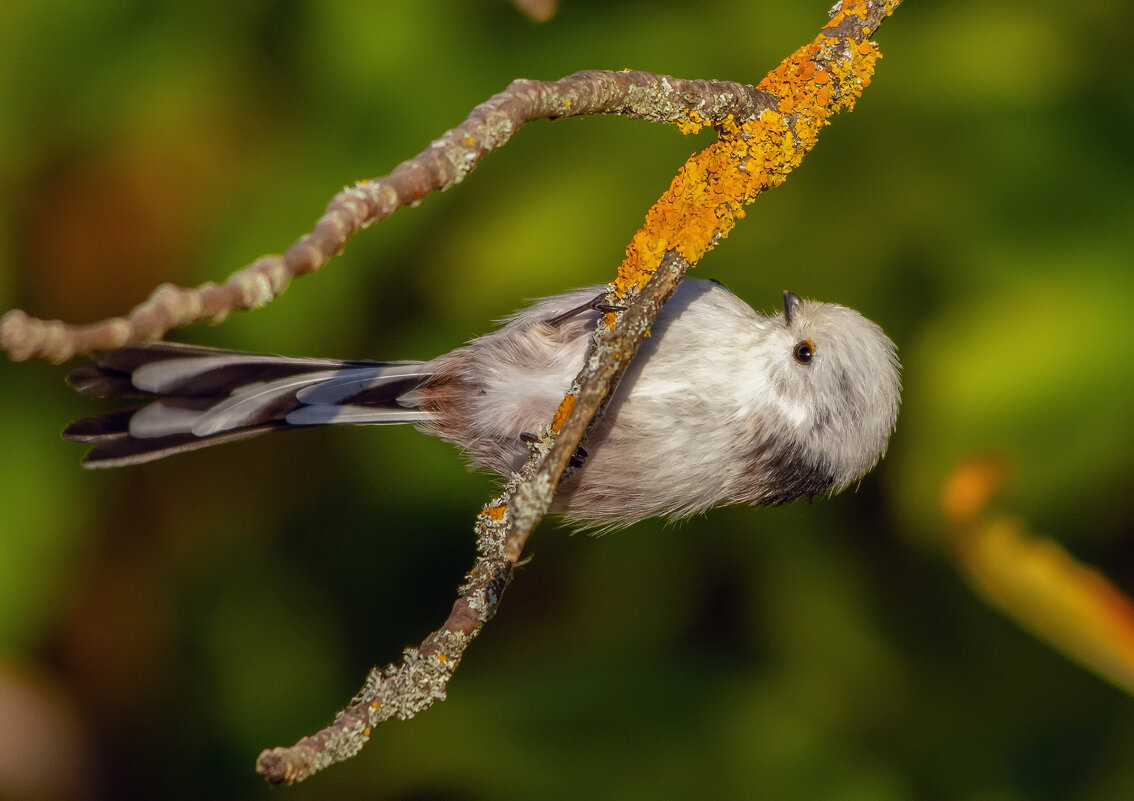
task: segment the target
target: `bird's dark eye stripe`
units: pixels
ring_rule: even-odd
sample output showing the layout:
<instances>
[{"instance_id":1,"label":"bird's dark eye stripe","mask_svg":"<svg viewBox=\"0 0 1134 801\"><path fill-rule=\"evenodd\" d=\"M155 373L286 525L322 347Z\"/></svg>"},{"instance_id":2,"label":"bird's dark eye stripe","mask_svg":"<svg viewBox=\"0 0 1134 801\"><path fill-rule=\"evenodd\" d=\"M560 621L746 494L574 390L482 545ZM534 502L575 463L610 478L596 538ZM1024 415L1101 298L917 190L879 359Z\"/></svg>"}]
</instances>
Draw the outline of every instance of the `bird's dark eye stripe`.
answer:
<instances>
[{"instance_id":1,"label":"bird's dark eye stripe","mask_svg":"<svg viewBox=\"0 0 1134 801\"><path fill-rule=\"evenodd\" d=\"M802 364L806 364L811 361L815 353L815 345L809 340L803 340L795 344L793 351L793 358Z\"/></svg>"}]
</instances>

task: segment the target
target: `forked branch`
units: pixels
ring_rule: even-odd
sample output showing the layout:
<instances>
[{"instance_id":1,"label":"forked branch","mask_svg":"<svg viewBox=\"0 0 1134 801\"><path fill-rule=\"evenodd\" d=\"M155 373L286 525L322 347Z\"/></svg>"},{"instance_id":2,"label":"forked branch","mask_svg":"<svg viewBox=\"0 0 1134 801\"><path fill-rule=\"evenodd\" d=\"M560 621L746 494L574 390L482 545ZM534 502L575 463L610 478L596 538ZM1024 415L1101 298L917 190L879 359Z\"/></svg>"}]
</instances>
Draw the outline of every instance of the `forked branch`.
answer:
<instances>
[{"instance_id":1,"label":"forked branch","mask_svg":"<svg viewBox=\"0 0 1134 801\"><path fill-rule=\"evenodd\" d=\"M479 557L445 624L417 649L407 649L402 663L371 672L363 689L331 726L291 747L263 751L256 769L272 783L292 783L360 750L375 725L391 717L406 718L445 697L446 686L465 649L495 611L531 532L550 508L557 485L569 467L570 459L605 404L654 319L689 267L731 229L747 205L764 189L779 184L810 149L831 114L851 107L869 81L878 53L867 38L898 2L846 0L817 38L787 58L761 82L758 92L775 91L775 107L766 108L747 122L729 115L717 124L720 140L688 161L632 241L611 291L629 310L600 321L586 364L561 404L543 440L534 446L531 458L500 494L483 508L476 525ZM692 125L709 124L686 112Z\"/></svg>"},{"instance_id":2,"label":"forked branch","mask_svg":"<svg viewBox=\"0 0 1134 801\"><path fill-rule=\"evenodd\" d=\"M262 306L280 294L294 277L320 268L358 231L437 190L457 185L485 154L503 145L523 123L536 119L612 113L679 125L684 133L714 125L720 138L687 161L633 238L611 289L611 299L628 310L602 318L584 367L525 466L483 510L477 520L478 557L446 621L419 646L405 650L402 663L371 671L362 690L329 727L291 747L265 750L256 768L271 783L293 783L358 752L376 725L391 718L406 719L444 698L448 681L467 647L495 612L531 532L551 506L555 491L574 454L663 305L687 270L728 233L759 193L780 183L801 162L834 112L851 109L870 79L879 54L869 37L901 0L841 0L818 36L787 57L754 88L730 82L687 81L639 72L582 72L554 82L518 81L474 109L465 122L384 177L358 183L335 196L313 230L280 255L264 257L218 284L189 289L164 284L126 316L86 326L39 320L15 310L0 320L0 342L15 360L39 357L61 362L77 354L159 337L177 326L222 319L232 311Z\"/></svg>"}]
</instances>

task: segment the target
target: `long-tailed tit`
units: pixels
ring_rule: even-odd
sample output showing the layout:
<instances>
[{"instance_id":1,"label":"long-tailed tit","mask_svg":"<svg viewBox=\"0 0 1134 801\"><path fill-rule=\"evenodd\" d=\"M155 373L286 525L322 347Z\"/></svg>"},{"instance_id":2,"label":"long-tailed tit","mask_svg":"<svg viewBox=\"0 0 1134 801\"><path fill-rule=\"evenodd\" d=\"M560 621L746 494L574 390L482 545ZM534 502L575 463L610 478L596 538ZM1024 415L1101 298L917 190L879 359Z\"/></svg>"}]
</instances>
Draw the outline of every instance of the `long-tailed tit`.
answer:
<instances>
[{"instance_id":1,"label":"long-tailed tit","mask_svg":"<svg viewBox=\"0 0 1134 801\"><path fill-rule=\"evenodd\" d=\"M763 316L716 282L686 279L664 308L586 444L586 458L558 487L555 510L583 525L611 527L658 515L685 516L725 503L777 504L845 489L868 472L883 455L896 420L900 395L899 366L894 346L879 327L849 308L784 294L783 311ZM76 369L67 379L76 390L97 397L141 396L144 405L72 422L63 436L94 445L83 462L88 467L119 467L258 434L324 424L412 424L461 448L473 465L507 476L529 456L525 438L546 426L583 362L600 308L592 301L603 289L594 286L541 300L508 318L502 327L430 362L381 362L283 358L167 343L134 345L96 355L97 366Z\"/></svg>"}]
</instances>

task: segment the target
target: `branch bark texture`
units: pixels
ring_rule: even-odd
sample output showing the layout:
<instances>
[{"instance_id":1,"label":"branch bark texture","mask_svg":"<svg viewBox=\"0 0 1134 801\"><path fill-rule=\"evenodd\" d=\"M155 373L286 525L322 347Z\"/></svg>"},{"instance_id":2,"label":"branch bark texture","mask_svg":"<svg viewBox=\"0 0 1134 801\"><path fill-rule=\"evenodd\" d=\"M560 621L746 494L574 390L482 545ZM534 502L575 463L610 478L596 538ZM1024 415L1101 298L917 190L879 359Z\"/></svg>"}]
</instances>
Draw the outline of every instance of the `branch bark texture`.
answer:
<instances>
[{"instance_id":1,"label":"branch bark texture","mask_svg":"<svg viewBox=\"0 0 1134 801\"><path fill-rule=\"evenodd\" d=\"M126 315L82 326L33 317L20 310L11 310L0 319L0 344L16 362L36 357L58 363L95 350L114 349L130 343L158 339L174 328L205 322L221 322L233 311L262 307L282 293L295 277L318 270L343 249L351 236L434 191L445 190L461 182L486 154L504 145L528 121L600 114L618 114L648 121L693 124L694 131L702 120L721 122L729 118L749 119L776 105L777 99L763 91L734 82L680 79L636 71L583 71L552 82L520 79L472 110L465 122L440 136L423 152L397 166L388 176L358 182L334 196L311 232L299 238L284 254L265 255L219 284L209 282L191 289L164 283Z\"/></svg>"},{"instance_id":2,"label":"branch bark texture","mask_svg":"<svg viewBox=\"0 0 1134 801\"><path fill-rule=\"evenodd\" d=\"M405 649L401 663L371 670L362 689L329 727L288 747L264 750L257 761L257 771L272 783L293 783L358 752L368 740L373 727L393 717L407 719L446 697L446 687L466 648L495 613L529 535L551 506L556 488L578 444L610 397L664 304L689 269L688 261L671 251L651 279L608 331L605 320L600 322L589 357L564 405L543 440L532 445L531 457L497 497L484 506L477 520L478 556L446 621L417 648Z\"/></svg>"},{"instance_id":3,"label":"branch bark texture","mask_svg":"<svg viewBox=\"0 0 1134 801\"><path fill-rule=\"evenodd\" d=\"M845 0L833 10L829 21L814 39L787 57L758 84L757 90L777 97L777 104L748 121L735 117L717 123L706 120L699 124L714 124L720 136L716 142L689 158L668 189L648 213L644 224L631 240L614 285L619 293L646 281L666 251L674 248L695 266L703 255L727 235L760 193L783 182L816 143L819 133L835 113L851 109L870 81L880 53L869 37L901 0Z\"/></svg>"}]
</instances>

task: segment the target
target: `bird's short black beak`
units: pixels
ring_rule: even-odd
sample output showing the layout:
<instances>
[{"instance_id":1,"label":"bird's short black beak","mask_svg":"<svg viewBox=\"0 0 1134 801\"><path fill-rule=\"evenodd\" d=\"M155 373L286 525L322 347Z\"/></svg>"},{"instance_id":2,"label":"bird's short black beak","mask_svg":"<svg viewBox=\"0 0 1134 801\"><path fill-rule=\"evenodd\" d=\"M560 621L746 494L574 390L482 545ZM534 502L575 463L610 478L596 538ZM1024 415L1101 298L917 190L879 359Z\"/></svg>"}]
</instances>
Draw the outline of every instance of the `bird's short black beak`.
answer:
<instances>
[{"instance_id":1,"label":"bird's short black beak","mask_svg":"<svg viewBox=\"0 0 1134 801\"><path fill-rule=\"evenodd\" d=\"M793 315L801 304L801 299L790 291L785 290L783 294L783 302L785 319L788 325L792 324Z\"/></svg>"}]
</instances>

